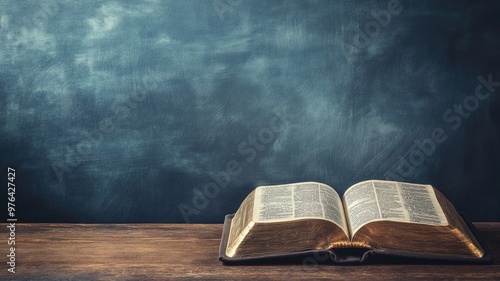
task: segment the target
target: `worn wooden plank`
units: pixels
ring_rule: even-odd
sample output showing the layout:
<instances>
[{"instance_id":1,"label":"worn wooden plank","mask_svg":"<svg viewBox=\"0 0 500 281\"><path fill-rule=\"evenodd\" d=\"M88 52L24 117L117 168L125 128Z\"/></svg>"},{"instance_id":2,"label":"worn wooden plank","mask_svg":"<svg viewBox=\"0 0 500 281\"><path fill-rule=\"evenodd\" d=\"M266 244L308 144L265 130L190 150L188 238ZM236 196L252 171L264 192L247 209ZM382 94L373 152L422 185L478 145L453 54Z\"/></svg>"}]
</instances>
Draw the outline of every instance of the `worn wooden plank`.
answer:
<instances>
[{"instance_id":1,"label":"worn wooden plank","mask_svg":"<svg viewBox=\"0 0 500 281\"><path fill-rule=\"evenodd\" d=\"M227 266L217 260L222 225L198 224L20 224L16 227L16 274L7 273L7 264L3 262L0 280L147 280L161 280L170 279L189 280L193 279L214 280L270 279L359 280L399 280L406 278L428 280L445 280L474 279L479 280L500 279L500 264L497 260L494 265L367 264L363 265L335 265L331 264L303 265L301 260L285 263L253 265ZM476 223L477 228L495 255L500 257L500 223ZM0 248L4 261L8 248L7 239ZM3 223L3 234L6 227Z\"/></svg>"}]
</instances>

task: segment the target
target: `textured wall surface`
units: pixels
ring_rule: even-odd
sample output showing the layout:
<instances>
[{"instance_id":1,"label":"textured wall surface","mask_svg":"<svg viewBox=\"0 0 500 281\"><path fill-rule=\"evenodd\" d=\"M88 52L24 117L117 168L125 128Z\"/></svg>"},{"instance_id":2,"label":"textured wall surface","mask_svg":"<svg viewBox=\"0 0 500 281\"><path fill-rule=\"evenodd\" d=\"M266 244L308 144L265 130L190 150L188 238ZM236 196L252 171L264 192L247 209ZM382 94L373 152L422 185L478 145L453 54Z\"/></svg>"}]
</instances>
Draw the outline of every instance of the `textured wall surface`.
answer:
<instances>
[{"instance_id":1,"label":"textured wall surface","mask_svg":"<svg viewBox=\"0 0 500 281\"><path fill-rule=\"evenodd\" d=\"M247 194L257 185L319 180L334 187L342 194L351 184L368 179L388 179L433 184L473 220L500 221L500 5L498 1L347 1L256 1L234 0L196 1L28 1L0 0L0 164L5 183L8 167L16 168L16 213L20 220L35 222L222 222L225 214L234 212Z\"/></svg>"}]
</instances>

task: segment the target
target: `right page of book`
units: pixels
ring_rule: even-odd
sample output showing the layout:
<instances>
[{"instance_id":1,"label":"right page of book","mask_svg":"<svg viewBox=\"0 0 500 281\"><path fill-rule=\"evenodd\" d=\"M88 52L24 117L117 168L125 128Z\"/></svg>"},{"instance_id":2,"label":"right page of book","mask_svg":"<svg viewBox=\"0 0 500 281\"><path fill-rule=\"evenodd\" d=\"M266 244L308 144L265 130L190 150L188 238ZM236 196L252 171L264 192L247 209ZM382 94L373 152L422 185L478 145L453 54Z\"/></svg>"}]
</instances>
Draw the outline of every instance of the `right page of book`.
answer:
<instances>
[{"instance_id":1,"label":"right page of book","mask_svg":"<svg viewBox=\"0 0 500 281\"><path fill-rule=\"evenodd\" d=\"M349 188L344 195L344 200L351 233L351 238L363 226L370 222L386 220L399 222L424 224L433 225L449 225L446 217L437 199L432 186L399 182L373 180L359 183Z\"/></svg>"}]
</instances>

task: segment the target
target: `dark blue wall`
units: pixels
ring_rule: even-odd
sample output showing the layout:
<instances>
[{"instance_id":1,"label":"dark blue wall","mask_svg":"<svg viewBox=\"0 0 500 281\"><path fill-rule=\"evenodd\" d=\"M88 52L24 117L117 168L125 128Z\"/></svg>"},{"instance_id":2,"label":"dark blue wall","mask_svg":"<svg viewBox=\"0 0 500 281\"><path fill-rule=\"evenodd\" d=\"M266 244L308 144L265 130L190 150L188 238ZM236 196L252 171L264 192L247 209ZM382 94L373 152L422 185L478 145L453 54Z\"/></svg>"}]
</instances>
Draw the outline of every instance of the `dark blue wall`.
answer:
<instances>
[{"instance_id":1,"label":"dark blue wall","mask_svg":"<svg viewBox=\"0 0 500 281\"><path fill-rule=\"evenodd\" d=\"M17 215L21 222L222 222L224 215L235 211L246 195L257 185L314 180L332 185L341 193L352 184L367 179L388 179L433 184L473 220L500 221L500 82L500 1L320 1L263 1L217 0L213 1L71 2L57 0L43 2L0 1L0 161L3 179L7 183L7 167L15 168Z\"/></svg>"}]
</instances>

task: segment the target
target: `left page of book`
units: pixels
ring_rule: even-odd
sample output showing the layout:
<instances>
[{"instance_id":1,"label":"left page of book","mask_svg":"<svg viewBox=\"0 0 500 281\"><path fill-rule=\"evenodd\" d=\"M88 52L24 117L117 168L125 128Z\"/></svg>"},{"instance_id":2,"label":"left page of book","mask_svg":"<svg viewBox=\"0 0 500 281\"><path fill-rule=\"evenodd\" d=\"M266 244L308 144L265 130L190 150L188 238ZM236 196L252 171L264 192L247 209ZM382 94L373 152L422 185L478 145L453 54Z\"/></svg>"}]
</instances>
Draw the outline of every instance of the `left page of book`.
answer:
<instances>
[{"instance_id":1,"label":"left page of book","mask_svg":"<svg viewBox=\"0 0 500 281\"><path fill-rule=\"evenodd\" d=\"M264 186L258 187L255 191L255 198L253 214L255 222L277 222L304 219L321 219L330 221L338 225L349 237L349 233L341 199L337 192L332 188L324 184L313 182L300 183L272 186Z\"/></svg>"}]
</instances>

